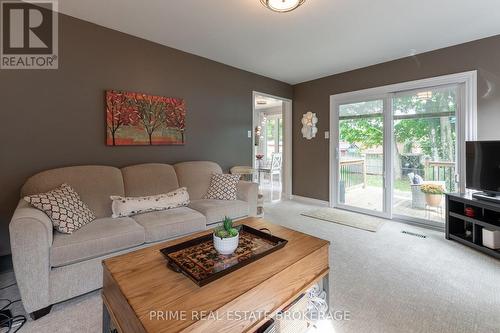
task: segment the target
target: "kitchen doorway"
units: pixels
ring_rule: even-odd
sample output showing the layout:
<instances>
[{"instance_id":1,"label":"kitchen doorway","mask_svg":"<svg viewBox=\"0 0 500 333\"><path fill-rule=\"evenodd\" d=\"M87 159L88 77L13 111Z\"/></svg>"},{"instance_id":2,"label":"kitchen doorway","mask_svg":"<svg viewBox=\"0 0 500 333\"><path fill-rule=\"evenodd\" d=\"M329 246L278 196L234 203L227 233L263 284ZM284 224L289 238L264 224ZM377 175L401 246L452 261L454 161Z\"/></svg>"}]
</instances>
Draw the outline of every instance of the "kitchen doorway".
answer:
<instances>
[{"instance_id":1,"label":"kitchen doorway","mask_svg":"<svg viewBox=\"0 0 500 333\"><path fill-rule=\"evenodd\" d=\"M270 95L265 93L253 92L253 144L252 155L253 167L255 171L254 176L254 181L259 183L259 193L262 195L264 202L274 202L291 197L291 142L292 135L291 131L292 101L288 99Z\"/></svg>"}]
</instances>

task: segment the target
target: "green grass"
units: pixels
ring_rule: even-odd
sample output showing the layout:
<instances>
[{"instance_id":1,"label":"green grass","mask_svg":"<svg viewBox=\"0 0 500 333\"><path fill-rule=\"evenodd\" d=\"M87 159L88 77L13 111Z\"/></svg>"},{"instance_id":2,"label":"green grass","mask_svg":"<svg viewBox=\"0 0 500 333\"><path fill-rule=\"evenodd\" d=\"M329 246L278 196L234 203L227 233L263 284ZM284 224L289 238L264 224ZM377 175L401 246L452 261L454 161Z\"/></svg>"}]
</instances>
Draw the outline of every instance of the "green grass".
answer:
<instances>
[{"instance_id":1,"label":"green grass","mask_svg":"<svg viewBox=\"0 0 500 333\"><path fill-rule=\"evenodd\" d=\"M384 186L383 185L383 177L381 176L371 175L367 175L367 186L380 187ZM409 192L411 191L410 184L409 180L405 180L397 179L394 183L394 189L397 190L402 191Z\"/></svg>"}]
</instances>

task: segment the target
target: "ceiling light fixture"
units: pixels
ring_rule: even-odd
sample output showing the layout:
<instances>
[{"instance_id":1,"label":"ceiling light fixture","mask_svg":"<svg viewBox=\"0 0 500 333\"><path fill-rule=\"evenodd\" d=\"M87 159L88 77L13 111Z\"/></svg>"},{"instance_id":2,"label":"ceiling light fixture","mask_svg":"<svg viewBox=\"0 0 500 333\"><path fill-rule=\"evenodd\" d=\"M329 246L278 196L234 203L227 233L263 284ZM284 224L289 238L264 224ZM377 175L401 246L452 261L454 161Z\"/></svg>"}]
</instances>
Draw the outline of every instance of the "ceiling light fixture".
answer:
<instances>
[{"instance_id":1,"label":"ceiling light fixture","mask_svg":"<svg viewBox=\"0 0 500 333\"><path fill-rule=\"evenodd\" d=\"M296 9L297 8L302 5L305 1L306 0L260 0L263 5L269 9L273 11L282 13L285 12L289 12Z\"/></svg>"}]
</instances>

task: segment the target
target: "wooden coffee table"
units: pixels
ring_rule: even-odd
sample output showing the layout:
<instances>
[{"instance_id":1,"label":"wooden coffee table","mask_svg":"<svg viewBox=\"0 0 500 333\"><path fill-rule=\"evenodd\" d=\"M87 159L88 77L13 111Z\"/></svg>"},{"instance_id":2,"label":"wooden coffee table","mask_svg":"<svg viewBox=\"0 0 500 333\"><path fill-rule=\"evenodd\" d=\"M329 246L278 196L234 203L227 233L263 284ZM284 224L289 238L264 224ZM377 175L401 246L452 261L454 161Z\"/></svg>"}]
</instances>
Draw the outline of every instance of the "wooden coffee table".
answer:
<instances>
[{"instance_id":1,"label":"wooden coffee table","mask_svg":"<svg viewBox=\"0 0 500 333\"><path fill-rule=\"evenodd\" d=\"M329 242L324 240L254 218L248 218L238 222L257 228L268 228L274 235L289 240L285 247L202 287L197 285L183 274L176 273L166 267L165 259L159 250L211 232L210 230L156 245L103 261L103 332L110 332L111 326L121 333L164 332L253 332L267 320L254 314L261 313L275 314L316 283L321 283L328 296L328 274L329 270L328 257Z\"/></svg>"}]
</instances>

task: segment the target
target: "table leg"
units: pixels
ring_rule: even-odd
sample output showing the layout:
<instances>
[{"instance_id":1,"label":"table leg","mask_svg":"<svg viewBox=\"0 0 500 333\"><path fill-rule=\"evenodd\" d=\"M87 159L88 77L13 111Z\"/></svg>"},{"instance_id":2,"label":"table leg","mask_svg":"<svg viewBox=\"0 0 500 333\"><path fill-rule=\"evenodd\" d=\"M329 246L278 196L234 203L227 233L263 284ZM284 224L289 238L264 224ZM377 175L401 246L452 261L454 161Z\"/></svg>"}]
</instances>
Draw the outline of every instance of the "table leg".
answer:
<instances>
[{"instance_id":1,"label":"table leg","mask_svg":"<svg viewBox=\"0 0 500 333\"><path fill-rule=\"evenodd\" d=\"M330 283L329 273L325 275L322 280L322 288L326 295L326 301L329 309L330 305L330 286L329 281Z\"/></svg>"},{"instance_id":2,"label":"table leg","mask_svg":"<svg viewBox=\"0 0 500 333\"><path fill-rule=\"evenodd\" d=\"M103 302L103 327L102 332L105 333L110 333L112 332L111 325L111 319L106 305Z\"/></svg>"}]
</instances>

